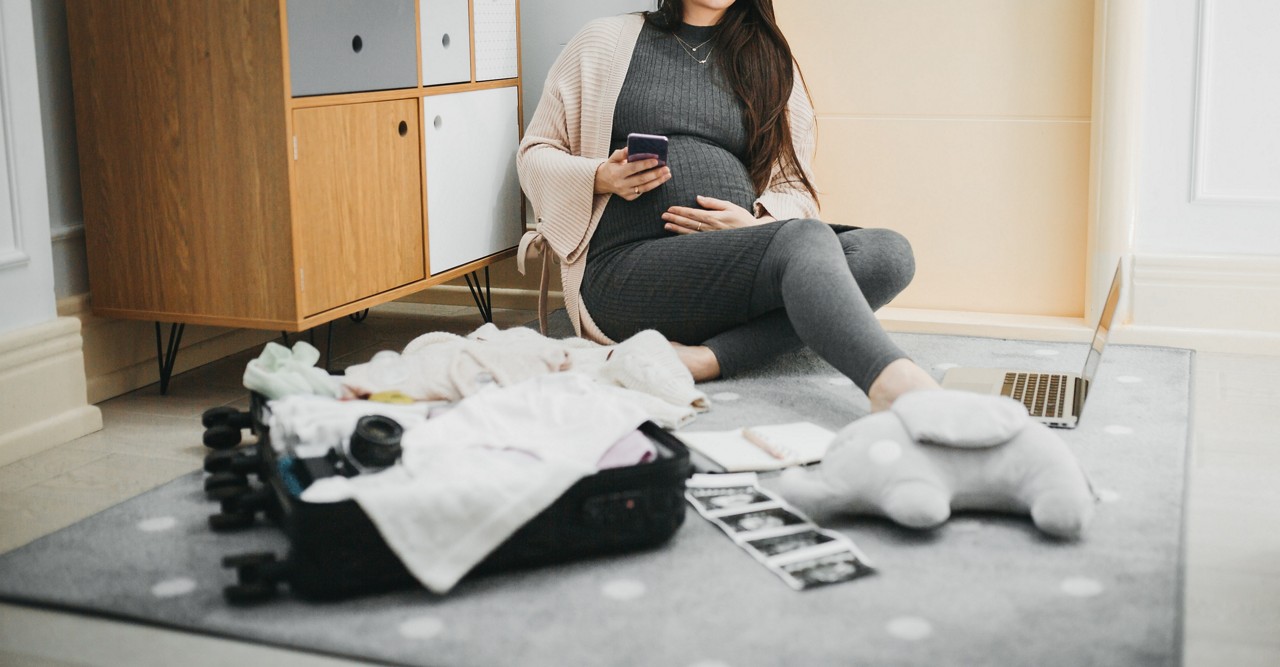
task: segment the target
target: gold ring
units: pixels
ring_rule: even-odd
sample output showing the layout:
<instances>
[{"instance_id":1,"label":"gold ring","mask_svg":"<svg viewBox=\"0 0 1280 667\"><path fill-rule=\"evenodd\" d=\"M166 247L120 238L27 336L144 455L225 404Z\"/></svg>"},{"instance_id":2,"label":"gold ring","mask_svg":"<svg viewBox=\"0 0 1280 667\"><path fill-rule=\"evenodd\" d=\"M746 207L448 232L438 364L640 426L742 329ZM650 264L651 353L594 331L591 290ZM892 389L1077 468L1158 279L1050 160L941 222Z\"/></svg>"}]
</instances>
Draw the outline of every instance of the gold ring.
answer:
<instances>
[{"instance_id":1,"label":"gold ring","mask_svg":"<svg viewBox=\"0 0 1280 667\"><path fill-rule=\"evenodd\" d=\"M697 231L699 231L699 232L703 230L703 224L700 220L698 223Z\"/></svg>"},{"instance_id":2,"label":"gold ring","mask_svg":"<svg viewBox=\"0 0 1280 667\"><path fill-rule=\"evenodd\" d=\"M638 187L637 185L637 187L633 187L633 192L635 195L639 195L640 193Z\"/></svg>"}]
</instances>

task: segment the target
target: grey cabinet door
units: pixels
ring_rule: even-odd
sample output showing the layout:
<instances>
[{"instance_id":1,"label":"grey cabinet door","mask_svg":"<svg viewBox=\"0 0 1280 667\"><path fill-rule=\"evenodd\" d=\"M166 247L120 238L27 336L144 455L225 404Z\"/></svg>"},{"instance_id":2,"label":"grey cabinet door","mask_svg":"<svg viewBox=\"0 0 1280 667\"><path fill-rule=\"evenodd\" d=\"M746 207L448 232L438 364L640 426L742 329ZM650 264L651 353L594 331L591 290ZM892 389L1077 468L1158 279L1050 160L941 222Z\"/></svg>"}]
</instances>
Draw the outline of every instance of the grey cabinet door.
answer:
<instances>
[{"instance_id":1,"label":"grey cabinet door","mask_svg":"<svg viewBox=\"0 0 1280 667\"><path fill-rule=\"evenodd\" d=\"M300 96L417 87L417 44L415 6L414 0L288 0L287 7L290 77L292 96Z\"/></svg>"}]
</instances>

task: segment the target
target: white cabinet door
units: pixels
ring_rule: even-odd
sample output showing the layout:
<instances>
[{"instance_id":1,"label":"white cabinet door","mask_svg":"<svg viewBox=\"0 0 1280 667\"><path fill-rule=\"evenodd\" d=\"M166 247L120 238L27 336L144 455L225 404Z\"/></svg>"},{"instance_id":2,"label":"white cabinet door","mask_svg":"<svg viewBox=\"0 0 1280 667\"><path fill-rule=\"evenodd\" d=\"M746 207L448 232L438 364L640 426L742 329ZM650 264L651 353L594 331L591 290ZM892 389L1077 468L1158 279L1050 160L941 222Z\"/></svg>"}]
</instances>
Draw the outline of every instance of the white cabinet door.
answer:
<instances>
[{"instance_id":1,"label":"white cabinet door","mask_svg":"<svg viewBox=\"0 0 1280 667\"><path fill-rule=\"evenodd\" d=\"M517 246L523 230L521 215L521 194L515 167L515 157L518 144L518 88L513 87L429 96L424 98L423 131L427 169L427 198L430 270L433 275Z\"/></svg>"},{"instance_id":2,"label":"white cabinet door","mask_svg":"<svg viewBox=\"0 0 1280 667\"><path fill-rule=\"evenodd\" d=\"M515 0L473 0L475 17L475 35L476 81L516 78L519 73L518 21Z\"/></svg>"},{"instance_id":3,"label":"white cabinet door","mask_svg":"<svg viewBox=\"0 0 1280 667\"><path fill-rule=\"evenodd\" d=\"M421 0L421 28L423 71L423 85L436 85L471 81L470 22L467 0Z\"/></svg>"}]
</instances>

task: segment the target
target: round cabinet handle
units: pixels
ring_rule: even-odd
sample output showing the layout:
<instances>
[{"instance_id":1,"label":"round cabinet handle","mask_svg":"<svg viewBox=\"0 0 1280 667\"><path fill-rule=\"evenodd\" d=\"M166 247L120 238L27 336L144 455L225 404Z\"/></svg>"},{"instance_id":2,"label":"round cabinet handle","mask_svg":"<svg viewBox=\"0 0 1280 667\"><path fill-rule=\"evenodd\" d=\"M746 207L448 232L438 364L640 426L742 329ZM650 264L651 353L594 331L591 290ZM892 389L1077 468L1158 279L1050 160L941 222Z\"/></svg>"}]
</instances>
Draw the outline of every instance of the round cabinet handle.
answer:
<instances>
[{"instance_id":1,"label":"round cabinet handle","mask_svg":"<svg viewBox=\"0 0 1280 667\"><path fill-rule=\"evenodd\" d=\"M353 52L358 53L362 52L363 45L363 41L361 36L357 34L353 37L352 42L352 46Z\"/></svg>"},{"instance_id":2,"label":"round cabinet handle","mask_svg":"<svg viewBox=\"0 0 1280 667\"><path fill-rule=\"evenodd\" d=\"M436 130L442 129L443 121L441 115L436 115L433 121L433 125Z\"/></svg>"},{"instance_id":3,"label":"round cabinet handle","mask_svg":"<svg viewBox=\"0 0 1280 667\"><path fill-rule=\"evenodd\" d=\"M402 120L399 124L398 131L399 135L403 137L407 135L408 131L408 126L407 122Z\"/></svg>"},{"instance_id":4,"label":"round cabinet handle","mask_svg":"<svg viewBox=\"0 0 1280 667\"><path fill-rule=\"evenodd\" d=\"M441 43L443 48L448 49L451 44L451 39L449 34L445 33L442 38Z\"/></svg>"}]
</instances>

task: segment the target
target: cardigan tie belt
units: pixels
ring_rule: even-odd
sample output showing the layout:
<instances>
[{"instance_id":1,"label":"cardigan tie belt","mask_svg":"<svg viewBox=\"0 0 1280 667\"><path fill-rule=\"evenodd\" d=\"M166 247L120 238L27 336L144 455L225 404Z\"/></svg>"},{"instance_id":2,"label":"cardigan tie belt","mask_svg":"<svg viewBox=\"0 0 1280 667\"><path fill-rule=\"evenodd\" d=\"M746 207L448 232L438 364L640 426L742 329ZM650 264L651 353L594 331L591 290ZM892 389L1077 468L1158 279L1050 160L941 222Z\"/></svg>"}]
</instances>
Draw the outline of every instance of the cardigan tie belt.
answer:
<instances>
[{"instance_id":1,"label":"cardigan tie belt","mask_svg":"<svg viewBox=\"0 0 1280 667\"><path fill-rule=\"evenodd\" d=\"M545 238L539 230L527 231L522 237L516 254L517 268L521 275L526 275L526 259L531 253L541 256L541 266L539 284L538 306L537 308L540 333L546 337L548 328L548 315L547 308L550 267L552 252Z\"/></svg>"}]
</instances>

